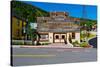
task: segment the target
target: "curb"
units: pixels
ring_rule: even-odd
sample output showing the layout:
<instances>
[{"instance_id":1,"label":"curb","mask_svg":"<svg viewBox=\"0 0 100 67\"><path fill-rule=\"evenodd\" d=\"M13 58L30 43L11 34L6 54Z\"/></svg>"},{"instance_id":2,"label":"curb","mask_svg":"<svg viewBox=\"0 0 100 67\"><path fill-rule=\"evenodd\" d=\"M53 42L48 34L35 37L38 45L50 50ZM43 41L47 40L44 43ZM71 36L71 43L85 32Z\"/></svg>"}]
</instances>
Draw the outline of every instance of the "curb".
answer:
<instances>
[{"instance_id":1,"label":"curb","mask_svg":"<svg viewBox=\"0 0 100 67\"><path fill-rule=\"evenodd\" d=\"M20 46L20 48L55 48L68 49L82 49L82 47L63 47L59 46L61 47L49 46Z\"/></svg>"},{"instance_id":2,"label":"curb","mask_svg":"<svg viewBox=\"0 0 100 67\"><path fill-rule=\"evenodd\" d=\"M18 48L52 48L65 49L83 49L88 48L92 48L94 47L90 45L90 47L72 47L60 46L29 46L17 45L19 46L14 45L11 47Z\"/></svg>"}]
</instances>

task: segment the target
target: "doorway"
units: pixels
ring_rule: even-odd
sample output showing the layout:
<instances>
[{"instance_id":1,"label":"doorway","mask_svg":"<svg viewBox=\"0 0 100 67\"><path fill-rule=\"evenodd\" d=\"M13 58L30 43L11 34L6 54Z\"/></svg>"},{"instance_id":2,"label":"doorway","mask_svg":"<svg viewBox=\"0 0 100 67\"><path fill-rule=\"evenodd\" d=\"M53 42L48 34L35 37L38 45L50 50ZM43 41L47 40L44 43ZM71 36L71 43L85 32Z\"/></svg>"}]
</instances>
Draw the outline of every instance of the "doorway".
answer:
<instances>
[{"instance_id":1,"label":"doorway","mask_svg":"<svg viewBox=\"0 0 100 67\"><path fill-rule=\"evenodd\" d=\"M54 36L54 43L64 43L64 39L67 39L67 35L65 34L59 33L55 33Z\"/></svg>"}]
</instances>

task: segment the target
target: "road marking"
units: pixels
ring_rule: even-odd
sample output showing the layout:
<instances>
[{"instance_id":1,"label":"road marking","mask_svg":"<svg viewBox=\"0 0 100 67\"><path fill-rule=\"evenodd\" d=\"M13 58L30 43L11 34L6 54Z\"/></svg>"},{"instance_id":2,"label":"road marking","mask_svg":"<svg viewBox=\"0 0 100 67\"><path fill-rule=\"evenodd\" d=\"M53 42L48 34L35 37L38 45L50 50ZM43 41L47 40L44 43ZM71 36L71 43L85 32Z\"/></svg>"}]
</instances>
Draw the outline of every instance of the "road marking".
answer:
<instances>
[{"instance_id":1,"label":"road marking","mask_svg":"<svg viewBox=\"0 0 100 67\"><path fill-rule=\"evenodd\" d=\"M53 57L57 55L52 55L46 54L48 55L11 55L14 57Z\"/></svg>"},{"instance_id":2,"label":"road marking","mask_svg":"<svg viewBox=\"0 0 100 67\"><path fill-rule=\"evenodd\" d=\"M91 52L88 50L84 50L84 52Z\"/></svg>"},{"instance_id":3,"label":"road marking","mask_svg":"<svg viewBox=\"0 0 100 67\"><path fill-rule=\"evenodd\" d=\"M79 51L75 51L77 50L73 51L71 52L81 52Z\"/></svg>"},{"instance_id":4,"label":"road marking","mask_svg":"<svg viewBox=\"0 0 100 67\"><path fill-rule=\"evenodd\" d=\"M60 52L61 50L61 52L65 50L58 49L57 51Z\"/></svg>"}]
</instances>

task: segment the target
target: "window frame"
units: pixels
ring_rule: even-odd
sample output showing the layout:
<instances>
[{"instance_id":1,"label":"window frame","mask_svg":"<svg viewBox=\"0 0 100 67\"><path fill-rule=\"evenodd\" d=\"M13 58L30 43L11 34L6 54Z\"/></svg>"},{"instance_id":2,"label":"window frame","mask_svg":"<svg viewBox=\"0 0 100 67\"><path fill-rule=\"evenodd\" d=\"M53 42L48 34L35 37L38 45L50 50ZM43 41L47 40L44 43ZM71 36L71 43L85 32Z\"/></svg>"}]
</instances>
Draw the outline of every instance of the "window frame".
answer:
<instances>
[{"instance_id":1,"label":"window frame","mask_svg":"<svg viewBox=\"0 0 100 67\"><path fill-rule=\"evenodd\" d=\"M49 35L47 34L42 34L39 36L41 36L40 40L48 40L49 39ZM44 38L43 39L43 37L44 37Z\"/></svg>"},{"instance_id":2,"label":"window frame","mask_svg":"<svg viewBox=\"0 0 100 67\"><path fill-rule=\"evenodd\" d=\"M55 39L60 39L59 36L60 35L55 35Z\"/></svg>"},{"instance_id":3,"label":"window frame","mask_svg":"<svg viewBox=\"0 0 100 67\"><path fill-rule=\"evenodd\" d=\"M75 32L72 32L72 39L75 39Z\"/></svg>"},{"instance_id":4,"label":"window frame","mask_svg":"<svg viewBox=\"0 0 100 67\"><path fill-rule=\"evenodd\" d=\"M63 39L65 39L65 35L63 35L60 37ZM64 38L62 37L64 36Z\"/></svg>"}]
</instances>

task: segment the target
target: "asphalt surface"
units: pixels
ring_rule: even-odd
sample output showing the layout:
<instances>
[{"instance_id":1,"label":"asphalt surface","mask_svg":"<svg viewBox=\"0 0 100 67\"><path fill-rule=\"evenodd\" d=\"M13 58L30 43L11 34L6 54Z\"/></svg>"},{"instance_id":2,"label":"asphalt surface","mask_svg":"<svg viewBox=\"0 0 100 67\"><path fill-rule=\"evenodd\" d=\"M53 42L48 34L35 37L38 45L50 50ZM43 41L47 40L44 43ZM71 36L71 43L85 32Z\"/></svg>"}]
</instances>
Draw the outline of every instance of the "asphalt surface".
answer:
<instances>
[{"instance_id":1,"label":"asphalt surface","mask_svg":"<svg viewBox=\"0 0 100 67\"><path fill-rule=\"evenodd\" d=\"M70 48L66 49L58 48L60 49L55 48L57 49L53 48L23 48L15 47L14 49L13 47L12 60L13 61L11 61L14 67L15 66L23 66L32 65L36 65L51 64L66 63L71 63L82 62L97 61L97 49L95 48L80 48L78 49L74 48L76 49L71 48L70 50Z\"/></svg>"},{"instance_id":2,"label":"asphalt surface","mask_svg":"<svg viewBox=\"0 0 100 67\"><path fill-rule=\"evenodd\" d=\"M94 38L90 40L89 39L89 44L93 46L93 48L97 48L97 37Z\"/></svg>"}]
</instances>

